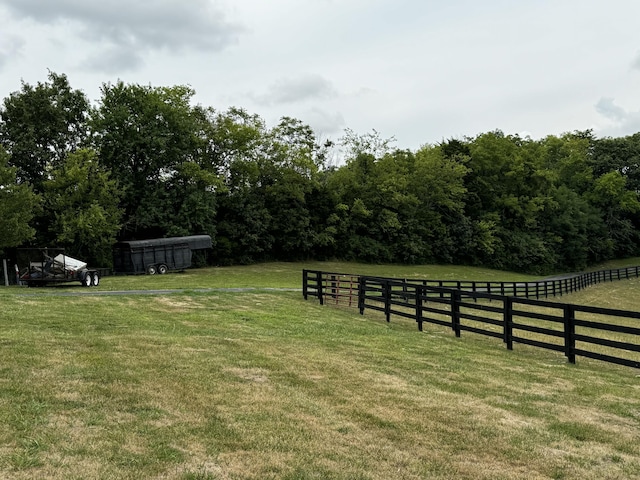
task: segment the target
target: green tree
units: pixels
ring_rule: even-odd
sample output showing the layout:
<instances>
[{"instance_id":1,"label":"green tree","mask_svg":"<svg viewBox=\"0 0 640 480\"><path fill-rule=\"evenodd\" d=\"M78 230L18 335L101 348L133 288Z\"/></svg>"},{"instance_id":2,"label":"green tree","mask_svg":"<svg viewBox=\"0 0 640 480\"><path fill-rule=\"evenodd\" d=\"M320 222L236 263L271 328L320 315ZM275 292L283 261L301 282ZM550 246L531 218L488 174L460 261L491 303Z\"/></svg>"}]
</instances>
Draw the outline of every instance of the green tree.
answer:
<instances>
[{"instance_id":1,"label":"green tree","mask_svg":"<svg viewBox=\"0 0 640 480\"><path fill-rule=\"evenodd\" d=\"M555 270L568 271L576 271L583 270L591 264L605 260L612 254L612 244L608 237L607 229L603 219L601 210L590 203L587 199L564 184L560 184L551 191L552 200L544 214L544 234L546 244L555 252L557 259Z\"/></svg>"},{"instance_id":2,"label":"green tree","mask_svg":"<svg viewBox=\"0 0 640 480\"><path fill-rule=\"evenodd\" d=\"M121 211L118 206L121 193L115 180L111 179L108 171L99 164L95 152L87 149L82 149L69 155L60 167L51 172L51 179L44 183L46 212L54 218L51 227L51 236L57 244L65 248L70 255L74 255L96 266L111 266L111 249L120 228Z\"/></svg>"},{"instance_id":3,"label":"green tree","mask_svg":"<svg viewBox=\"0 0 640 480\"><path fill-rule=\"evenodd\" d=\"M270 215L265 206L265 198L258 191L261 176L259 159L266 132L265 122L257 115L250 114L242 109L232 108L224 112L209 112L209 128L210 148L213 153L213 159L224 182L224 187L216 191L217 208L216 215L216 242L214 246L214 255L216 262L221 264L238 263L246 264L268 257L274 241L269 231Z\"/></svg>"},{"instance_id":4,"label":"green tree","mask_svg":"<svg viewBox=\"0 0 640 480\"><path fill-rule=\"evenodd\" d=\"M638 193L627 188L627 178L618 171L611 171L600 176L594 182L593 190L590 194L592 204L600 208L604 215L604 220L612 243L613 255L617 257L624 257L639 254L640 236L634 225L634 219L640 211L640 202L638 198Z\"/></svg>"},{"instance_id":5,"label":"green tree","mask_svg":"<svg viewBox=\"0 0 640 480\"><path fill-rule=\"evenodd\" d=\"M33 218L40 199L27 183L18 183L16 176L17 168L8 165L8 155L0 145L0 252L6 248L19 246L34 237L35 231L30 222Z\"/></svg>"},{"instance_id":6,"label":"green tree","mask_svg":"<svg viewBox=\"0 0 640 480\"><path fill-rule=\"evenodd\" d=\"M466 214L475 220L475 225L483 228L483 235L490 233L494 236L487 244L490 248L481 253L473 262L498 268L541 273L554 270L558 261L556 253L547 241L544 222L545 214L552 204L551 192L558 175L546 166L546 150L540 142L518 136L504 135L500 130L480 135L469 142L470 157L467 165L470 170L466 183L469 192L466 201Z\"/></svg>"},{"instance_id":7,"label":"green tree","mask_svg":"<svg viewBox=\"0 0 640 480\"><path fill-rule=\"evenodd\" d=\"M626 188L636 192L640 192L640 133L620 138L604 138L593 141L593 154L590 158L590 163L596 176L600 176L613 171L617 171L627 179Z\"/></svg>"},{"instance_id":8,"label":"green tree","mask_svg":"<svg viewBox=\"0 0 640 480\"><path fill-rule=\"evenodd\" d=\"M396 141L394 137L388 138L382 138L379 132L374 129L366 134L358 134L347 127L338 142L343 149L347 162L353 160L362 154L370 155L375 158L380 158L392 151L392 144Z\"/></svg>"},{"instance_id":9,"label":"green tree","mask_svg":"<svg viewBox=\"0 0 640 480\"><path fill-rule=\"evenodd\" d=\"M212 220L215 216L215 190L222 185L216 173L218 168L212 144L209 111L189 104L195 92L186 86L158 87L118 84L103 84L99 107L93 112L91 124L95 132L95 140L101 163L109 168L123 189L122 204L124 211L122 238L144 238L178 234L215 233Z\"/></svg>"},{"instance_id":10,"label":"green tree","mask_svg":"<svg viewBox=\"0 0 640 480\"><path fill-rule=\"evenodd\" d=\"M43 182L47 180L52 170L63 162L67 154L76 150L85 142L88 134L87 125L87 117L89 109L89 101L82 91L72 89L66 76L50 72L48 76L48 82L38 82L35 87L23 82L21 91L11 93L3 102L0 112L0 142L6 149L10 156L9 164L17 168L17 178L20 183L29 182L37 193L41 192Z\"/></svg>"},{"instance_id":11,"label":"green tree","mask_svg":"<svg viewBox=\"0 0 640 480\"><path fill-rule=\"evenodd\" d=\"M386 215L382 224L378 224L379 216L386 214L380 213L383 207L380 202L381 197L376 180L377 158L369 153L360 153L354 158L348 159L347 164L332 172L328 179L328 186L337 195L337 202L332 220L337 230L336 236L339 249L336 256L348 260L357 260L371 262L380 262L391 261L392 255L384 239L385 233L390 234L393 226L393 215Z\"/></svg>"},{"instance_id":12,"label":"green tree","mask_svg":"<svg viewBox=\"0 0 640 480\"><path fill-rule=\"evenodd\" d=\"M441 262L464 262L464 253L468 248L459 236L462 226L468 223L464 210L464 202L467 191L465 179L469 172L466 156L457 155L452 158L447 156L442 146L426 145L416 152L415 170L409 173L409 187L419 200L419 209L409 217L408 221L416 223L420 238L429 245L431 258Z\"/></svg>"},{"instance_id":13,"label":"green tree","mask_svg":"<svg viewBox=\"0 0 640 480\"><path fill-rule=\"evenodd\" d=\"M463 181L468 169L461 163L444 157L441 147L426 146L415 153L409 151L399 150L387 153L379 159L368 153L361 153L346 164L329 175L329 185L337 197L335 211L330 219L337 233L338 256L349 259L377 262L388 262L421 263L431 261L452 260L455 242L451 238L451 225L463 215L465 187Z\"/></svg>"},{"instance_id":14,"label":"green tree","mask_svg":"<svg viewBox=\"0 0 640 480\"><path fill-rule=\"evenodd\" d=\"M274 128L268 129L259 117L238 109L233 109L217 115L213 124L216 156L221 167L226 188L218 194L217 237L216 255L221 262L237 261L244 263L268 259L292 260L314 256L319 248L325 249L333 243L332 232L323 216L329 196L318 180L326 154L326 145L319 145L311 128L299 120L284 116ZM312 221L317 219L321 222L318 226ZM323 194L323 202L316 201Z\"/></svg>"},{"instance_id":15,"label":"green tree","mask_svg":"<svg viewBox=\"0 0 640 480\"><path fill-rule=\"evenodd\" d=\"M317 175L325 159L323 147L317 143L313 130L298 119L283 117L277 125L268 131L264 137L263 152L259 158L260 174L258 190L265 199L265 204L270 216L269 232L274 239L272 253L275 258L292 260L305 258L313 255L317 239L315 228L311 225L310 204L309 200L313 190L317 187Z\"/></svg>"},{"instance_id":16,"label":"green tree","mask_svg":"<svg viewBox=\"0 0 640 480\"><path fill-rule=\"evenodd\" d=\"M549 136L541 141L543 151L541 156L546 168L553 172L557 185L563 185L581 195L590 190L592 185L594 176L592 164L592 152L594 139L590 131L569 133L565 134L559 137Z\"/></svg>"}]
</instances>

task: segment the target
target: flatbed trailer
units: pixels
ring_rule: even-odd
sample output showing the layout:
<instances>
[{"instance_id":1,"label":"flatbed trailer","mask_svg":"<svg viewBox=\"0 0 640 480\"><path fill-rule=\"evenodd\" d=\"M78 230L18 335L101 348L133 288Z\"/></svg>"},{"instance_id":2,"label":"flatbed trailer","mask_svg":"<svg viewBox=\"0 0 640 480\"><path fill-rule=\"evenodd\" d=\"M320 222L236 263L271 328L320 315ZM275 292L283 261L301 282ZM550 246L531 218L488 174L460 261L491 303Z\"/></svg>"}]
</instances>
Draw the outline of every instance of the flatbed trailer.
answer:
<instances>
[{"instance_id":1,"label":"flatbed trailer","mask_svg":"<svg viewBox=\"0 0 640 480\"><path fill-rule=\"evenodd\" d=\"M78 282L87 287L99 286L100 281L100 272L96 269L87 268L87 263L66 255L63 249L50 248L33 249L21 249L19 256L26 265L18 274L19 282L31 287L74 282Z\"/></svg>"}]
</instances>

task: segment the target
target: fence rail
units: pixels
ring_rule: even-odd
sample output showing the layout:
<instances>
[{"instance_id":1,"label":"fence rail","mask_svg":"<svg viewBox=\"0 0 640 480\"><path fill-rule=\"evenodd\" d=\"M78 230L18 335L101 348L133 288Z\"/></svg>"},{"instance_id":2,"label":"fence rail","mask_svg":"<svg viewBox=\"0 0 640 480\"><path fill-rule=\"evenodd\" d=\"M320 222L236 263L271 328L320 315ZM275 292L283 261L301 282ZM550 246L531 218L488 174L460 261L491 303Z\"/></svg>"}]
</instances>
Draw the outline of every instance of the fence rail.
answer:
<instances>
[{"instance_id":1,"label":"fence rail","mask_svg":"<svg viewBox=\"0 0 640 480\"><path fill-rule=\"evenodd\" d=\"M640 277L640 266L580 273L560 278L527 282L492 282L445 280L402 279L408 285L416 284L424 286L454 289L466 292L495 294L505 296L532 298L536 299L559 296L579 291L589 286L604 282ZM303 293L305 300L310 296L318 298L321 304L330 297L335 298L336 288L340 295L345 295L345 288L355 291L349 287L361 276L349 274L311 270L303 270ZM367 277L385 280L385 277Z\"/></svg>"},{"instance_id":2,"label":"fence rail","mask_svg":"<svg viewBox=\"0 0 640 480\"><path fill-rule=\"evenodd\" d=\"M305 270L303 274L303 298L317 297L321 304L330 303L357 306L362 315L367 309L384 313L387 323L394 316L415 320L421 332L425 322L450 328L459 338L463 331L501 339L510 351L518 343L563 353L571 364L580 356L640 369L640 312L601 308L551 302L538 298L573 292L595 283L635 277L639 276L639 267L585 273L562 279L536 282L486 282L403 280Z\"/></svg>"}]
</instances>

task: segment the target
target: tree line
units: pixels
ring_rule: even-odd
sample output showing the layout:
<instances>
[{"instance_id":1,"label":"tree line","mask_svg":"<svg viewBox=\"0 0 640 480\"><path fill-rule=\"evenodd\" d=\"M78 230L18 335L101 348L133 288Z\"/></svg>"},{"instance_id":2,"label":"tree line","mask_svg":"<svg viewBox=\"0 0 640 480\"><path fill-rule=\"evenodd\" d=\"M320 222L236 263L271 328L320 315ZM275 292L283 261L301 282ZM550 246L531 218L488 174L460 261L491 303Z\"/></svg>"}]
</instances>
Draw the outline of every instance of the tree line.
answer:
<instances>
[{"instance_id":1,"label":"tree line","mask_svg":"<svg viewBox=\"0 0 640 480\"><path fill-rule=\"evenodd\" d=\"M213 264L239 264L270 260L335 259L387 263L456 263L535 273L579 270L602 260L640 255L640 133L621 138L596 138L591 131L578 131L536 140L495 131L426 145L414 151L392 147L393 139L383 139L374 131L361 136L349 130L336 143L319 140L311 128L299 120L285 116L272 128L259 116L236 107L221 111L193 104L194 91L187 86L155 87L120 82L102 84L100 100L93 106L82 91L71 88L66 75L50 72L46 81L26 85L4 99L0 108L0 251L19 246L58 246L96 266L111 266L111 246L118 240L209 234L215 243L208 261ZM343 149L344 161L337 165L330 161L337 143Z\"/></svg>"}]
</instances>

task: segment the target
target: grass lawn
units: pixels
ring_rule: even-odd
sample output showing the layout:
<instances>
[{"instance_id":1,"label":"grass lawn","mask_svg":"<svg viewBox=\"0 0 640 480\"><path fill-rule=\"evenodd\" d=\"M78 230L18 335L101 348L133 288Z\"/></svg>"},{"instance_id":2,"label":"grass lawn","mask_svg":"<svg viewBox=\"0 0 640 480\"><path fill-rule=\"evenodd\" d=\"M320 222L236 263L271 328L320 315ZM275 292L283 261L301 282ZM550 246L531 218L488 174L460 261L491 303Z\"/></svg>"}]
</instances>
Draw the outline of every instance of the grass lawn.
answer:
<instances>
[{"instance_id":1,"label":"grass lawn","mask_svg":"<svg viewBox=\"0 0 640 480\"><path fill-rule=\"evenodd\" d=\"M263 264L243 266L199 268L163 275L110 276L102 278L100 286L92 289L103 290L172 289L247 288L302 288L302 269L307 269L350 274L379 275L401 278L455 279L507 281L518 280L532 280L538 277L488 269L457 266L437 265L416 266L394 265L376 265L341 262L275 262ZM33 292L49 293L62 290L78 291L83 289L79 282L61 284L51 287L29 289ZM15 289L25 289L22 287L0 288L0 296L4 293L15 293Z\"/></svg>"},{"instance_id":2,"label":"grass lawn","mask_svg":"<svg viewBox=\"0 0 640 480\"><path fill-rule=\"evenodd\" d=\"M520 346L510 352L497 340L471 335L455 339L450 330L429 325L419 334L413 322L394 319L390 325L373 312L360 317L355 309L326 307L302 299L300 292L271 290L190 292L166 295L56 296L43 289L3 288L0 327L0 478L33 479L138 478L197 479L547 479L640 479L640 375L639 371L584 359L571 366L557 353ZM272 264L260 266L195 270L168 276L104 278L103 289L257 287L299 288L302 267L341 272L380 274L380 267L338 264ZM639 282L621 281L589 288L575 296L594 294L592 298L635 298ZM389 276L447 278L445 267L395 267L386 268ZM467 270L465 277L460 269L456 278L510 280L504 274Z\"/></svg>"}]
</instances>

